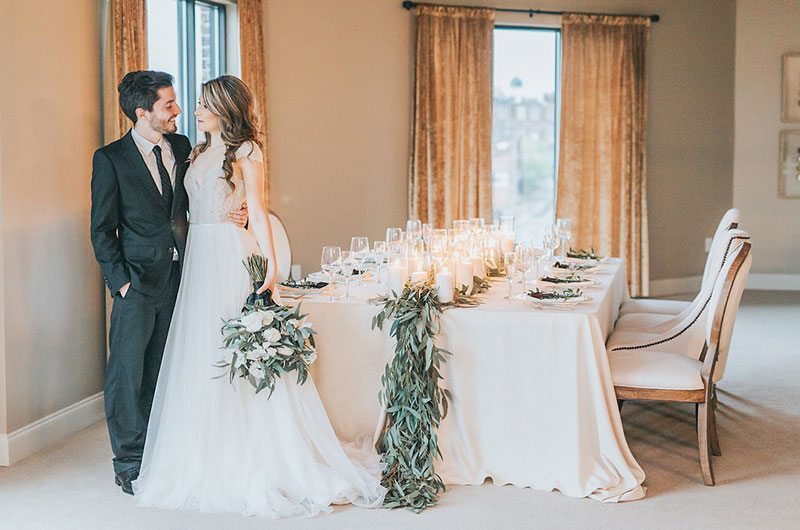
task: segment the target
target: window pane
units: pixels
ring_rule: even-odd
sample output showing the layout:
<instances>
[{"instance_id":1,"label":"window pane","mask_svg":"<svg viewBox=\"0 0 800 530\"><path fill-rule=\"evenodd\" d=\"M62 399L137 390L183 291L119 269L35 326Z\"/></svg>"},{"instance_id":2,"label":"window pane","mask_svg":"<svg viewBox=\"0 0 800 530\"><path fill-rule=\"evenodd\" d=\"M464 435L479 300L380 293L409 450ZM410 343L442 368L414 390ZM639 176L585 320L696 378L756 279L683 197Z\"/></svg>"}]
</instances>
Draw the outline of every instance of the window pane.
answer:
<instances>
[{"instance_id":1,"label":"window pane","mask_svg":"<svg viewBox=\"0 0 800 530\"><path fill-rule=\"evenodd\" d=\"M149 69L163 71L172 74L175 79L175 90L178 95L178 102L185 111L185 102L181 100L182 86L178 29L179 25L178 14L178 0L147 0L147 7L148 59ZM181 130L181 121L178 121L179 133Z\"/></svg>"},{"instance_id":2,"label":"window pane","mask_svg":"<svg viewBox=\"0 0 800 530\"><path fill-rule=\"evenodd\" d=\"M195 6L195 14L194 18L195 24L195 66L196 92L198 99L201 92L201 84L224 73L223 57L224 45L221 38L224 34L224 21L223 8L199 2ZM198 139L203 135L199 132Z\"/></svg>"},{"instance_id":3,"label":"window pane","mask_svg":"<svg viewBox=\"0 0 800 530\"><path fill-rule=\"evenodd\" d=\"M492 187L494 216L511 215L515 216L515 232L518 239L532 239L535 243L540 240L545 226L553 222L555 207L556 158L557 70L558 32L546 30L496 28L494 32L493 129L493 164Z\"/></svg>"}]
</instances>

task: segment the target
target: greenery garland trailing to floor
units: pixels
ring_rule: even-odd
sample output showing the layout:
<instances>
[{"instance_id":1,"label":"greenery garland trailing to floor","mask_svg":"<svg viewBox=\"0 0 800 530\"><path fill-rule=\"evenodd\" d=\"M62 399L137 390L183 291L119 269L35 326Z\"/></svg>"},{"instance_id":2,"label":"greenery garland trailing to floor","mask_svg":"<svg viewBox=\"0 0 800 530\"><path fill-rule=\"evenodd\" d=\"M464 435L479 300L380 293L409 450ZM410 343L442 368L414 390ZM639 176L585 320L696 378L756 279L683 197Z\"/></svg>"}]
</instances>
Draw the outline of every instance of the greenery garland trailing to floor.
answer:
<instances>
[{"instance_id":1,"label":"greenery garland trailing to floor","mask_svg":"<svg viewBox=\"0 0 800 530\"><path fill-rule=\"evenodd\" d=\"M382 329L386 320L393 319L389 335L396 339L395 354L385 368L380 399L386 415L382 433L377 445L386 466L381 482L387 489L384 505L390 508L405 507L418 513L437 503L439 490L445 491L444 483L434 470L434 459L440 455L437 430L448 409L449 391L440 387L438 383L441 378L440 368L450 352L436 346L434 338L440 329L440 317L446 307L469 307L479 304L474 295L487 289L489 284L480 279L467 295L466 288L456 293L455 301L445 306L439 302L437 290L431 281L414 285L406 284L399 297L381 297L372 301L384 306L372 319L372 328Z\"/></svg>"}]
</instances>

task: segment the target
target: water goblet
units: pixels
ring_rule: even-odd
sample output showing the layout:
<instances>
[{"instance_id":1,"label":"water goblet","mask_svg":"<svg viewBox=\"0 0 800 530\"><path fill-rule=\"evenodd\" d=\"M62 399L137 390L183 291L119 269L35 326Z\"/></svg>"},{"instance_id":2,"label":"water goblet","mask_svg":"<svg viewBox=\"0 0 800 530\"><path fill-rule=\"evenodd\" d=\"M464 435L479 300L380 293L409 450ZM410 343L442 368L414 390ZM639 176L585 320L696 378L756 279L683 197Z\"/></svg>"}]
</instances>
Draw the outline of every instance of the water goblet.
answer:
<instances>
[{"instance_id":1,"label":"water goblet","mask_svg":"<svg viewBox=\"0 0 800 530\"><path fill-rule=\"evenodd\" d=\"M363 284L361 277L364 271L364 264L367 260L369 252L369 243L367 237L359 236L351 238L350 253L350 257L354 267L359 271L359 276L358 280L359 286Z\"/></svg>"},{"instance_id":2,"label":"water goblet","mask_svg":"<svg viewBox=\"0 0 800 530\"><path fill-rule=\"evenodd\" d=\"M561 241L561 257L562 259L566 258L567 248L567 242L572 238L572 223L571 219L565 218L558 218L556 224L557 235Z\"/></svg>"},{"instance_id":3,"label":"water goblet","mask_svg":"<svg viewBox=\"0 0 800 530\"><path fill-rule=\"evenodd\" d=\"M507 277L508 285L508 294L504 299L511 299L512 297L513 281L516 270L517 263L516 258L516 252L506 252L504 255L505 269Z\"/></svg>"},{"instance_id":4,"label":"water goblet","mask_svg":"<svg viewBox=\"0 0 800 530\"><path fill-rule=\"evenodd\" d=\"M321 259L321 268L323 272L329 275L329 301L333 301L333 291L334 287L333 278L334 273L338 270L341 264L341 248L337 246L324 246L323 249Z\"/></svg>"}]
</instances>

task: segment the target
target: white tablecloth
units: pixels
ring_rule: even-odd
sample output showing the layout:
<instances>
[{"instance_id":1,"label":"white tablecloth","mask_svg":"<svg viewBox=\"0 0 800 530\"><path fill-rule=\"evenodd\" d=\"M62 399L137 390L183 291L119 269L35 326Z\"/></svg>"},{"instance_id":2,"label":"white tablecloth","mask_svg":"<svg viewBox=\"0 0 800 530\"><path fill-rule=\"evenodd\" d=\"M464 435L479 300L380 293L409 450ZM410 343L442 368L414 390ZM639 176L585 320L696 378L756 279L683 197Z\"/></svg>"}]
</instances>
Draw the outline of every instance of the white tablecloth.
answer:
<instances>
[{"instance_id":1,"label":"white tablecloth","mask_svg":"<svg viewBox=\"0 0 800 530\"><path fill-rule=\"evenodd\" d=\"M589 497L604 501L634 500L644 496L644 474L628 448L617 407L605 344L626 293L623 262L611 261L597 277L603 285L585 290L594 300L566 312L533 309L523 301L505 301L506 282L494 281L492 289L481 297L486 301L480 307L445 310L436 344L452 352L444 368L445 384L454 395L450 410L438 433L443 457L435 466L446 484L481 484L489 477L496 483L547 490L557 489L572 497ZM380 377L395 348L387 327L383 332L370 329L371 320L379 308L365 301L376 293L376 285L353 289L353 299L330 302L312 297L302 300L302 311L308 314L317 332L318 360L313 367L313 377L338 437L348 441L373 435L382 413L379 403Z\"/></svg>"}]
</instances>

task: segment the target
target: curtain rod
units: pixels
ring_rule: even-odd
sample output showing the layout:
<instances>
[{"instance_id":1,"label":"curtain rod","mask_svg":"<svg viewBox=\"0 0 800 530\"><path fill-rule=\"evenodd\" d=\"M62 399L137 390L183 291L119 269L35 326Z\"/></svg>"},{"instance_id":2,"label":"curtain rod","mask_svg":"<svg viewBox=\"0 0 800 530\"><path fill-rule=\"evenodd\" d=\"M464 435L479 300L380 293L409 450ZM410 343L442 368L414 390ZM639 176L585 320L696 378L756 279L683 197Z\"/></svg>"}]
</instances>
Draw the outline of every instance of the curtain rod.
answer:
<instances>
[{"instance_id":1,"label":"curtain rod","mask_svg":"<svg viewBox=\"0 0 800 530\"><path fill-rule=\"evenodd\" d=\"M450 6L448 7L479 8L492 9L497 12L518 13L523 13L527 14L531 17L541 14L546 15L562 15L568 12L560 11L533 9L503 8L499 8L487 6ZM635 17L643 16L649 18L651 22L659 22L660 16L656 14L652 15L611 14L608 16ZM408 10L413 10L420 3L406 0L402 2L402 7ZM600 13L595 13L575 12L573 13L588 15L605 15Z\"/></svg>"}]
</instances>

